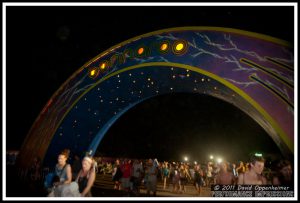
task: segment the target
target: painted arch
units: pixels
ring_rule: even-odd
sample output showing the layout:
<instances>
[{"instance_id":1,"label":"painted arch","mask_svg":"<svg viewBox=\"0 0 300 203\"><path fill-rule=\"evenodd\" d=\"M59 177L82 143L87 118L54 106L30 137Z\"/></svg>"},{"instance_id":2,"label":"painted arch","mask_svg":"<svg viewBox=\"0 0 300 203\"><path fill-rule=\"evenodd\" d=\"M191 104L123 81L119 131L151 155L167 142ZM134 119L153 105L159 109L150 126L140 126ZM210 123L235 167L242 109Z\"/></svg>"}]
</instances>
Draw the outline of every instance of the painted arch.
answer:
<instances>
[{"instance_id":1,"label":"painted arch","mask_svg":"<svg viewBox=\"0 0 300 203\"><path fill-rule=\"evenodd\" d=\"M44 165L55 162L58 153L65 148L69 148L71 152L81 154L88 151L93 155L106 132L113 123L123 114L137 104L149 98L172 92L188 92L211 95L231 103L248 114L268 133L278 146L284 155L290 155L294 153L294 72L293 49L287 42L268 36L230 28L208 27L181 27L152 32L128 40L112 47L91 60L73 74L55 93L48 102L34 123L23 144L20 155L20 162L22 166L26 166L34 156L40 156L44 161Z\"/></svg>"}]
</instances>

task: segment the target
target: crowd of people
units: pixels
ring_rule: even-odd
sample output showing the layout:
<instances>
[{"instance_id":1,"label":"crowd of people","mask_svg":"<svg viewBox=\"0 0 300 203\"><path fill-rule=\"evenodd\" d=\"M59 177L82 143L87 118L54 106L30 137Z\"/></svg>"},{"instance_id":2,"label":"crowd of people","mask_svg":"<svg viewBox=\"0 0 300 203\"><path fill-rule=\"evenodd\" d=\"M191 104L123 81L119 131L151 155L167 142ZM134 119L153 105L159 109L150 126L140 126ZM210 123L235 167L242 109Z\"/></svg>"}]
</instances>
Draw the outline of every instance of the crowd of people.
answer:
<instances>
[{"instance_id":1,"label":"crowd of people","mask_svg":"<svg viewBox=\"0 0 300 203\"><path fill-rule=\"evenodd\" d=\"M28 174L30 178L34 181L42 180L47 191L47 196L52 197L92 197L91 190L95 181L97 174L111 174L111 180L113 181L115 190L121 190L131 195L138 196L141 188L145 188L148 196L156 196L158 181L163 185L163 190L182 194L186 193L186 188L187 184L193 185L195 189L195 194L201 195L203 187L209 187L214 184L225 185L282 185L294 188L293 167L291 162L287 160L281 160L274 163L272 168L265 166L265 160L260 156L251 156L249 162L229 163L224 161L219 163L211 161L203 164L198 163L178 162L164 161L160 162L156 159L148 159L144 160L132 159L112 159L104 161L102 157L92 157L87 155L80 159L80 157L75 155L72 160L72 164L68 163L70 152L69 150L64 150L57 156L57 163L54 169L46 171L42 169L41 162L39 158L34 159L32 166ZM41 175L43 170L44 175Z\"/></svg>"},{"instance_id":2,"label":"crowd of people","mask_svg":"<svg viewBox=\"0 0 300 203\"><path fill-rule=\"evenodd\" d=\"M112 174L112 179L115 184L114 189L118 190L122 190L136 194L139 194L140 185L146 188L148 196L152 190L154 197L156 194L156 189L157 181L161 181L164 190L170 187L169 191L176 193L185 193L187 183L193 184L198 195L200 195L203 187L209 187L214 184L225 185L282 185L294 187L293 178L292 163L287 160L281 160L277 162L270 168L265 167L265 161L263 157L253 155L247 163L240 161L238 164L225 162L217 163L210 161L206 164L192 164L185 162L166 162L168 161L159 162L155 159L141 160L117 159L114 164Z\"/></svg>"}]
</instances>

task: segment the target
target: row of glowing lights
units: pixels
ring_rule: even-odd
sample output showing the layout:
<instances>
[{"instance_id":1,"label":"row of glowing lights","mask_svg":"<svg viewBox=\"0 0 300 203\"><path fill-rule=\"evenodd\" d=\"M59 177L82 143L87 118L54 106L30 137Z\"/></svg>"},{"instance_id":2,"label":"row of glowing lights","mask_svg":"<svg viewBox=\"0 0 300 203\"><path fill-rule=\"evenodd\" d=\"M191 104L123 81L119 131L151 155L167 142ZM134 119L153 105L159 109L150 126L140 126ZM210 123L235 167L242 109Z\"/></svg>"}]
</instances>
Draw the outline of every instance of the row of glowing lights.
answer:
<instances>
[{"instance_id":1,"label":"row of glowing lights","mask_svg":"<svg viewBox=\"0 0 300 203\"><path fill-rule=\"evenodd\" d=\"M223 161L223 159L219 157L217 158L216 159L217 163L222 163ZM262 153L255 153L255 156L260 157L262 157ZM214 160L214 156L212 155L209 156L209 157L212 162ZM184 162L185 160L187 162L189 159L186 155L184 158ZM194 163L197 164L196 160Z\"/></svg>"},{"instance_id":2,"label":"row of glowing lights","mask_svg":"<svg viewBox=\"0 0 300 203\"><path fill-rule=\"evenodd\" d=\"M215 159L217 160L216 161L219 163L220 163L224 160L223 159L219 157ZM212 155L209 156L209 157L212 162L214 160L214 156ZM185 160L186 162L190 160L189 159L186 155L184 158L184 162ZM197 164L197 161L193 162L196 164Z\"/></svg>"},{"instance_id":3,"label":"row of glowing lights","mask_svg":"<svg viewBox=\"0 0 300 203\"><path fill-rule=\"evenodd\" d=\"M182 51L185 47L185 44L181 42L180 42L176 44L175 49L178 52ZM160 50L162 51L166 51L167 50L169 46L168 43L164 43L160 46ZM141 55L144 53L145 49L142 47L137 50L137 52L140 56ZM100 69L103 70L107 67L107 64L105 62L100 65ZM96 70L94 69L92 69L89 74L90 74L91 77L95 76L96 72Z\"/></svg>"}]
</instances>

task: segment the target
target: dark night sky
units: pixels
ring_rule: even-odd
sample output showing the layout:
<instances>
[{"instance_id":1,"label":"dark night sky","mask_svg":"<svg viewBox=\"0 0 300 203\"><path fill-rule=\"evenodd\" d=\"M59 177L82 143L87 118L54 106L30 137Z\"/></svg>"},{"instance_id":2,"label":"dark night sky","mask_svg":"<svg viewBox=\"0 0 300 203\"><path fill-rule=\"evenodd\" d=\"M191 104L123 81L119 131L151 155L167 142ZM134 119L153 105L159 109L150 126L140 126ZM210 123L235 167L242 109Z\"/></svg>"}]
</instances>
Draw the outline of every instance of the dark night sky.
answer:
<instances>
[{"instance_id":1,"label":"dark night sky","mask_svg":"<svg viewBox=\"0 0 300 203\"><path fill-rule=\"evenodd\" d=\"M292 42L294 30L293 24L293 7L194 7L102 7L7 7L6 23L7 49L6 84L7 89L6 102L7 107L6 114L7 127L6 131L7 149L19 149L26 135L37 116L52 95L68 77L86 62L108 48L128 39L145 33L165 28L185 26L214 26L234 28L256 32L273 36ZM145 133L147 137L152 133L156 134L156 141L169 149L162 148L162 153L167 155L176 148L180 149L180 154L185 148L194 149L197 145L189 145L189 141L202 132L207 132L205 137L201 137L203 149L212 148L208 140L222 141L219 132L241 136L235 128L247 128L264 135L262 139L254 137L249 141L260 143L268 142L269 137L265 136L264 131L240 111L228 104L212 98L190 95L172 95L148 101L138 106L126 114L112 127L104 141L109 143L113 136L117 136L126 131L128 140L136 140L140 133ZM204 102L208 108L196 108L197 102ZM144 128L144 131L138 131L133 123L138 122L140 128ZM183 146L175 147L174 142L181 142ZM183 125L171 124L177 120ZM166 135L161 142L159 138L162 134ZM144 143L144 145L155 145L155 143ZM184 133L189 136L177 137ZM232 143L236 142L236 138L232 137ZM190 113L185 112L184 108L188 108ZM170 126L175 127L167 133ZM203 118L202 115L207 115L208 119ZM244 140L241 145L248 144ZM150 152L144 152L147 157ZM228 120L230 113L234 112ZM208 122L210 118L214 122ZM108 148L104 146L103 151Z\"/></svg>"}]
</instances>

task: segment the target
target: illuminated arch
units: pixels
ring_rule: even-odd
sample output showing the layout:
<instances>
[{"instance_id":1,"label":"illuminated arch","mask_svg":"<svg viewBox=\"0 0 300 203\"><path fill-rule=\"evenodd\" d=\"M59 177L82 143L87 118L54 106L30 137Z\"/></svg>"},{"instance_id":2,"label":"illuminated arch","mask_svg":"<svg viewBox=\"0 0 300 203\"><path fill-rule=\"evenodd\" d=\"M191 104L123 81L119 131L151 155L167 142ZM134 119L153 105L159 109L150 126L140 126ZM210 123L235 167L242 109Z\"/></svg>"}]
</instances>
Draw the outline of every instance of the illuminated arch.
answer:
<instances>
[{"instance_id":1,"label":"illuminated arch","mask_svg":"<svg viewBox=\"0 0 300 203\"><path fill-rule=\"evenodd\" d=\"M46 164L56 160L57 153L64 148L69 148L74 154L89 151L93 154L107 130L120 116L133 106L146 99L171 92L194 92L211 95L231 103L245 112L260 124L272 138L285 155L293 154L294 126L293 106L294 102L294 89L293 54L292 49L287 42L260 34L228 28L206 27L183 27L157 31L133 38L117 45L100 54L87 63L77 71L56 91L34 123L22 147L20 155L20 164L25 167L33 157L37 155L44 159Z\"/></svg>"}]
</instances>

